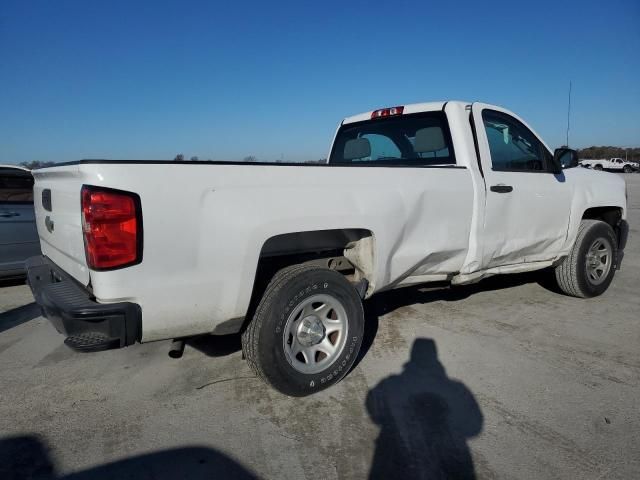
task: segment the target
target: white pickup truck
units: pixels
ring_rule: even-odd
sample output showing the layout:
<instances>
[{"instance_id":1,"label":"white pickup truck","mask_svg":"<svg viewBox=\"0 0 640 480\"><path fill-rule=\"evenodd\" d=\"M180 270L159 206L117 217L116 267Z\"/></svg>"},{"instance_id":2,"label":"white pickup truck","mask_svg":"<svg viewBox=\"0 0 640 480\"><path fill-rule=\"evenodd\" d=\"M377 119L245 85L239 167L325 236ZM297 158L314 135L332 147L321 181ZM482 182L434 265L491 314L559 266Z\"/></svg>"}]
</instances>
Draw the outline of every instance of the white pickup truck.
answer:
<instances>
[{"instance_id":1,"label":"white pickup truck","mask_svg":"<svg viewBox=\"0 0 640 480\"><path fill-rule=\"evenodd\" d=\"M43 254L28 261L29 282L37 301L71 347L81 350L104 349L158 340L242 332L243 354L257 374L282 393L295 396L309 395L340 380L351 368L361 346L364 324L362 301L380 291L429 282L470 283L491 275L553 268L560 290L577 297L592 297L604 293L621 261L627 234L625 182L617 176L578 168L576 151L565 149L551 150L525 122L504 108L478 103L451 101L400 106L372 111L346 118L339 126L326 164L251 164L235 162L122 161L86 160L34 171L37 225Z\"/></svg>"},{"instance_id":2,"label":"white pickup truck","mask_svg":"<svg viewBox=\"0 0 640 480\"><path fill-rule=\"evenodd\" d=\"M639 162L630 162L620 158L612 158L609 160L605 159L585 160L579 160L580 165L597 170L602 170L615 171L627 173L632 173L640 168Z\"/></svg>"}]
</instances>

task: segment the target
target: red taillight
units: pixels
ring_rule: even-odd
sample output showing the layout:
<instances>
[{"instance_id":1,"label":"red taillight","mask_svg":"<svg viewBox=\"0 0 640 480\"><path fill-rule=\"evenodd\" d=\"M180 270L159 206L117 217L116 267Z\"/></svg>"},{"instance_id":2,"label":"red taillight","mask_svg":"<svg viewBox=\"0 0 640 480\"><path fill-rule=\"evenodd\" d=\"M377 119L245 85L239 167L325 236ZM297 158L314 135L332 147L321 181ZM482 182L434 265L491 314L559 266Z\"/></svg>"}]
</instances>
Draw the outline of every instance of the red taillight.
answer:
<instances>
[{"instance_id":1,"label":"red taillight","mask_svg":"<svg viewBox=\"0 0 640 480\"><path fill-rule=\"evenodd\" d=\"M83 186L81 195L82 221L86 257L89 268L96 270L119 268L140 262L142 254L141 229L141 215L138 196L132 193L87 186Z\"/></svg>"},{"instance_id":2,"label":"red taillight","mask_svg":"<svg viewBox=\"0 0 640 480\"><path fill-rule=\"evenodd\" d=\"M394 107L380 109L372 112L371 119L373 119L392 116L399 115L403 114L404 106L398 106Z\"/></svg>"}]
</instances>

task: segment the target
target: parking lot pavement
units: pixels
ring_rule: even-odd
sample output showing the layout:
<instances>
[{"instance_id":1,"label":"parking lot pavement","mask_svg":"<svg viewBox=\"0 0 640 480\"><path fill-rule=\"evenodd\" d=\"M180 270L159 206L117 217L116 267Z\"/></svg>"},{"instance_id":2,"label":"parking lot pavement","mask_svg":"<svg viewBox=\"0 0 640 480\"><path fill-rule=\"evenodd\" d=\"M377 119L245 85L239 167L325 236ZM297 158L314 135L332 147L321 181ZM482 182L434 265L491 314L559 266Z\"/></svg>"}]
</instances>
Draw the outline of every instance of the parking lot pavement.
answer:
<instances>
[{"instance_id":1,"label":"parking lot pavement","mask_svg":"<svg viewBox=\"0 0 640 480\"><path fill-rule=\"evenodd\" d=\"M286 398L260 383L241 359L238 337L200 339L188 346L181 360L168 358L168 341L93 354L76 354L62 345L62 338L40 315L25 284L0 287L0 418L0 478L59 478L74 472L78 478L338 478L389 477L407 478L419 471L427 478L640 478L640 314L640 175L628 175L631 234L623 267L605 296L587 301L566 297L543 288L532 275L495 278L474 286L438 291L407 289L376 297L366 305L369 339L363 359L344 381L327 391L303 399Z\"/></svg>"}]
</instances>

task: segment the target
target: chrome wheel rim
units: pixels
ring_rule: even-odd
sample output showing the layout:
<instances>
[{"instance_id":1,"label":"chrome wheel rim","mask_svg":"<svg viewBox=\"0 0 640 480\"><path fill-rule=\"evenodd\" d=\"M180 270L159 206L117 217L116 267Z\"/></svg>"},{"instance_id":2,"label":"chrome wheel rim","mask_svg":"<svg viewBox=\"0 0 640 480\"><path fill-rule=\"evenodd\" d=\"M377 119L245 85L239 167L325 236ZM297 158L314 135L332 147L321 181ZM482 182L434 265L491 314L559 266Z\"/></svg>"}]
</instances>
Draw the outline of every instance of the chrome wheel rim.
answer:
<instances>
[{"instance_id":1,"label":"chrome wheel rim","mask_svg":"<svg viewBox=\"0 0 640 480\"><path fill-rule=\"evenodd\" d=\"M598 238L593 242L586 255L586 269L588 278L591 284L598 285L605 281L611 269L612 261L612 249L611 244L606 238Z\"/></svg>"},{"instance_id":2,"label":"chrome wheel rim","mask_svg":"<svg viewBox=\"0 0 640 480\"><path fill-rule=\"evenodd\" d=\"M332 296L324 294L319 294L306 298L292 311L287 320L284 331L283 340L283 348L288 362L297 371L306 374L316 374L330 367L340 356L345 347L348 327L348 321L345 309L341 302Z\"/></svg>"}]
</instances>

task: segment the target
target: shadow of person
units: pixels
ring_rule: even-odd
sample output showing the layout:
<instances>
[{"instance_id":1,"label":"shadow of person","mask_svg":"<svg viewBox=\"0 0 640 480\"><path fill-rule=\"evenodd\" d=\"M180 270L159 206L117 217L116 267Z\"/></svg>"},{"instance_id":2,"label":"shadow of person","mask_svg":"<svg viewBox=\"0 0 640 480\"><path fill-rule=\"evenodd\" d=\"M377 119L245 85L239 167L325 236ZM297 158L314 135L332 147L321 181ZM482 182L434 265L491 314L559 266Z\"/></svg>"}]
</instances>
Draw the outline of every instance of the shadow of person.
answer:
<instances>
[{"instance_id":1,"label":"shadow of person","mask_svg":"<svg viewBox=\"0 0 640 480\"><path fill-rule=\"evenodd\" d=\"M54 462L50 457L48 449L44 441L36 436L26 435L0 439L0 479L5 480L137 480L141 479L164 480L187 479L192 480L229 479L252 480L258 477L230 457L211 448L196 446L163 450L132 457L65 475L57 474Z\"/></svg>"},{"instance_id":2,"label":"shadow of person","mask_svg":"<svg viewBox=\"0 0 640 480\"><path fill-rule=\"evenodd\" d=\"M37 436L26 435L12 437L0 438L0 477L4 480L52 480L56 478L55 467L49 456L47 447Z\"/></svg>"},{"instance_id":3,"label":"shadow of person","mask_svg":"<svg viewBox=\"0 0 640 480\"><path fill-rule=\"evenodd\" d=\"M436 344L432 339L418 338L413 344L410 360L405 364L402 374L386 377L367 394L366 405L369 415L380 428L370 473L372 479L400 478L405 479L421 478L433 480L438 479L475 479L475 471L467 440L481 433L484 418L472 392L463 384L448 377L443 366L438 359Z\"/></svg>"},{"instance_id":4,"label":"shadow of person","mask_svg":"<svg viewBox=\"0 0 640 480\"><path fill-rule=\"evenodd\" d=\"M207 447L186 447L174 449L163 450L129 458L99 466L76 473L61 477L61 480L137 480L142 479L165 480L173 480L181 478L192 480L230 479L249 480L255 480L256 476L236 461L223 453Z\"/></svg>"}]
</instances>

